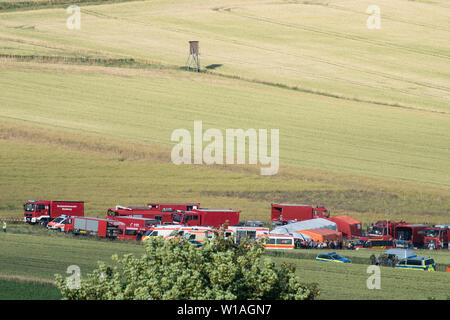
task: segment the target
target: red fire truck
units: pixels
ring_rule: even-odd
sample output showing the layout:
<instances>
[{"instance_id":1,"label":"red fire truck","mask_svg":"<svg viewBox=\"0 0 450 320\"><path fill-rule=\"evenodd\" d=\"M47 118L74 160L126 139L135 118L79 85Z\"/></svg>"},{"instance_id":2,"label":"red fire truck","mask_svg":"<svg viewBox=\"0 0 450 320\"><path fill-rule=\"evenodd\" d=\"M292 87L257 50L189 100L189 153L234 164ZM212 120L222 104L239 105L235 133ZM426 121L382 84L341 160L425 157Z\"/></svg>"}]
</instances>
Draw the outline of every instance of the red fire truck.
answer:
<instances>
[{"instance_id":1,"label":"red fire truck","mask_svg":"<svg viewBox=\"0 0 450 320\"><path fill-rule=\"evenodd\" d=\"M424 240L424 244L426 248L431 249L438 249L449 248L450 244L450 225L443 225L439 226L434 226L429 228L425 230Z\"/></svg>"},{"instance_id":2,"label":"red fire truck","mask_svg":"<svg viewBox=\"0 0 450 320\"><path fill-rule=\"evenodd\" d=\"M124 223L126 227L119 227L117 237L118 239L127 240L133 240L140 241L144 234L154 226L159 224L159 220L142 218L129 216L120 216L114 217L108 216L105 218L114 221L118 221Z\"/></svg>"},{"instance_id":3,"label":"red fire truck","mask_svg":"<svg viewBox=\"0 0 450 320\"><path fill-rule=\"evenodd\" d=\"M219 227L226 223L230 226L239 224L239 219L240 211L236 211L231 209L194 209L191 211L180 211L172 213L173 223L189 226L200 226Z\"/></svg>"},{"instance_id":4,"label":"red fire truck","mask_svg":"<svg viewBox=\"0 0 450 320\"><path fill-rule=\"evenodd\" d=\"M24 205L24 221L31 224L39 223L46 226L48 222L62 215L75 216L84 216L84 201L65 201L43 200L28 200Z\"/></svg>"},{"instance_id":5,"label":"red fire truck","mask_svg":"<svg viewBox=\"0 0 450 320\"><path fill-rule=\"evenodd\" d=\"M191 210L200 208L200 203L148 203L146 206L152 210L159 211L166 211L163 209L172 209L167 211L175 211L179 210L184 211L191 211Z\"/></svg>"},{"instance_id":6,"label":"red fire truck","mask_svg":"<svg viewBox=\"0 0 450 320\"><path fill-rule=\"evenodd\" d=\"M116 206L115 210L114 208L109 208L107 212L107 216L112 217L127 216L158 220L160 224L172 224L172 209L162 209L163 211L154 210L148 207L132 207L134 206L128 207Z\"/></svg>"},{"instance_id":7,"label":"red fire truck","mask_svg":"<svg viewBox=\"0 0 450 320\"><path fill-rule=\"evenodd\" d=\"M424 242L425 230L429 228L429 226L424 224L411 224L401 223L396 226L394 232L394 239L395 247L402 248L421 248L424 246Z\"/></svg>"},{"instance_id":8,"label":"red fire truck","mask_svg":"<svg viewBox=\"0 0 450 320\"><path fill-rule=\"evenodd\" d=\"M304 204L272 204L271 211L271 220L276 224L286 224L290 221L299 221L308 220L316 218L329 218L329 211L323 206L318 206L314 207L310 205Z\"/></svg>"},{"instance_id":9,"label":"red fire truck","mask_svg":"<svg viewBox=\"0 0 450 320\"><path fill-rule=\"evenodd\" d=\"M96 236L112 239L117 239L119 231L117 230L126 228L125 223L109 219L105 219L93 217L71 217L66 220L64 230L67 233L72 233L76 235L98 235Z\"/></svg>"}]
</instances>

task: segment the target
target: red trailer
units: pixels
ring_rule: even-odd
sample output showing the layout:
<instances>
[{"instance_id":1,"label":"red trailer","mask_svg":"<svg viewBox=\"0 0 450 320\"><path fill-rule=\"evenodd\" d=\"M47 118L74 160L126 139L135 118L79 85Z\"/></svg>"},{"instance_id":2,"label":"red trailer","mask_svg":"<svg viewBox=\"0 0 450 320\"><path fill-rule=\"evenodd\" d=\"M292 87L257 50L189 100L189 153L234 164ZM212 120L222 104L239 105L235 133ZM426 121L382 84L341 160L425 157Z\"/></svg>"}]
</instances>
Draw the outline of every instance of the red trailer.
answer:
<instances>
[{"instance_id":1,"label":"red trailer","mask_svg":"<svg viewBox=\"0 0 450 320\"><path fill-rule=\"evenodd\" d=\"M72 233L76 235L82 234L87 235L98 235L96 236L112 239L116 239L118 235L118 229L125 229L125 223L109 219L105 219L93 217L70 217L66 222L65 226L64 231L68 233Z\"/></svg>"},{"instance_id":2,"label":"red trailer","mask_svg":"<svg viewBox=\"0 0 450 320\"><path fill-rule=\"evenodd\" d=\"M426 248L431 249L437 249L450 248L450 225L445 225L443 226L434 226L429 228L425 230L424 240L424 244Z\"/></svg>"},{"instance_id":3,"label":"red trailer","mask_svg":"<svg viewBox=\"0 0 450 320\"><path fill-rule=\"evenodd\" d=\"M424 246L424 242L425 230L429 228L429 226L424 224L409 224L403 223L399 224L395 227L394 234L394 242L396 247L401 248L410 248L414 247L417 248L421 248Z\"/></svg>"},{"instance_id":4,"label":"red trailer","mask_svg":"<svg viewBox=\"0 0 450 320\"><path fill-rule=\"evenodd\" d=\"M159 211L175 211L179 210L184 211L189 211L200 208L200 203L148 203L146 206L152 210Z\"/></svg>"},{"instance_id":5,"label":"red trailer","mask_svg":"<svg viewBox=\"0 0 450 320\"><path fill-rule=\"evenodd\" d=\"M219 227L226 223L230 226L239 224L239 219L240 211L236 211L231 209L195 209L191 211L180 211L172 213L173 218L173 223L189 226L200 226Z\"/></svg>"},{"instance_id":6,"label":"red trailer","mask_svg":"<svg viewBox=\"0 0 450 320\"><path fill-rule=\"evenodd\" d=\"M274 223L279 224L286 224L290 221L299 221L308 220L316 218L329 218L329 211L323 206L318 206L314 207L310 205L302 204L272 204L271 213L271 219Z\"/></svg>"},{"instance_id":7,"label":"red trailer","mask_svg":"<svg viewBox=\"0 0 450 320\"><path fill-rule=\"evenodd\" d=\"M84 201L66 201L44 200L28 200L24 205L24 221L31 224L38 223L45 225L50 221L62 215L73 216L84 216Z\"/></svg>"},{"instance_id":8,"label":"red trailer","mask_svg":"<svg viewBox=\"0 0 450 320\"><path fill-rule=\"evenodd\" d=\"M336 223L338 230L338 231L342 232L343 236L348 239L351 239L362 236L362 231L361 222L351 217L346 215L342 215L342 216L331 217L327 219L329 220Z\"/></svg>"},{"instance_id":9,"label":"red trailer","mask_svg":"<svg viewBox=\"0 0 450 320\"><path fill-rule=\"evenodd\" d=\"M165 211L160 211L154 210L148 207L128 207L116 206L116 209L110 208L108 209L107 214L108 217L112 217L127 216L141 218L158 220L160 224L172 224L172 211L169 209L164 209Z\"/></svg>"}]
</instances>

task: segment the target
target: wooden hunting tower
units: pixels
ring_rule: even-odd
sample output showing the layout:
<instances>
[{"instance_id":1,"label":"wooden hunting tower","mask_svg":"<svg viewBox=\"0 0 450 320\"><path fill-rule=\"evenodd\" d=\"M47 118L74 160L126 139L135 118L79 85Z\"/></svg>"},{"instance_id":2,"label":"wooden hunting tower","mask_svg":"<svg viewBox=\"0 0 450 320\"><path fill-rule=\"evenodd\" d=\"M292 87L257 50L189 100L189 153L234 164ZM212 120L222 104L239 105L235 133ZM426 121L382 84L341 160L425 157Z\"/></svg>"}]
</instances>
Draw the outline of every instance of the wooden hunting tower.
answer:
<instances>
[{"instance_id":1,"label":"wooden hunting tower","mask_svg":"<svg viewBox=\"0 0 450 320\"><path fill-rule=\"evenodd\" d=\"M192 65L193 70L198 72L200 71L200 67L199 48L199 41L189 41L190 47L190 54L187 62L187 66L188 70L190 70Z\"/></svg>"}]
</instances>

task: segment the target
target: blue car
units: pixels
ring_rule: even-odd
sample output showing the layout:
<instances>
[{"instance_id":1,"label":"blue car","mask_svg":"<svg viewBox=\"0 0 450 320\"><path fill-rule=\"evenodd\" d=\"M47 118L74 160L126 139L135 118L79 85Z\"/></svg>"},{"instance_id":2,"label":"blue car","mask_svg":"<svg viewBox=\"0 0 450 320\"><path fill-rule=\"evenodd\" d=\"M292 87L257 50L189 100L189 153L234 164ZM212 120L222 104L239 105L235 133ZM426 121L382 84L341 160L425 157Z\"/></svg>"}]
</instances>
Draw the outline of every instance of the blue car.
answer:
<instances>
[{"instance_id":1,"label":"blue car","mask_svg":"<svg viewBox=\"0 0 450 320\"><path fill-rule=\"evenodd\" d=\"M335 252L330 252L328 253L322 253L318 255L317 254L316 261L330 262L343 263L351 263L351 260L347 258L341 256Z\"/></svg>"}]
</instances>

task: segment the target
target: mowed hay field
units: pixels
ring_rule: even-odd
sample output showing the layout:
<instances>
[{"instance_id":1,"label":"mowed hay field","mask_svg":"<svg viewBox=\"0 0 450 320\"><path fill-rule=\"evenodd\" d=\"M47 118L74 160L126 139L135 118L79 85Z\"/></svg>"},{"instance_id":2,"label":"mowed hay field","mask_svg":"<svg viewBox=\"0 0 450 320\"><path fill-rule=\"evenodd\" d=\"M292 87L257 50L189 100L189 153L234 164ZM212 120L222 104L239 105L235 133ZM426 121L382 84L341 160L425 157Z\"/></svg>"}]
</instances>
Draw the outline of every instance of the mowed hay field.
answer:
<instances>
[{"instance_id":1,"label":"mowed hay field","mask_svg":"<svg viewBox=\"0 0 450 320\"><path fill-rule=\"evenodd\" d=\"M148 202L171 202L198 201L205 208L232 208L241 210L241 220L260 220L269 223L270 204L276 202L322 204L334 215L348 214L362 221L365 227L371 222L386 218L421 223L450 223L450 42L450 5L444 0L423 1L381 0L376 3L381 9L381 29L367 29L368 10L373 1L339 0L283 1L255 0L225 1L81 1L81 30L71 30L66 27L68 0L0 1L0 218L23 218L22 204L29 199L85 200L86 215L104 217L107 208L117 205L143 205ZM172 132L183 127L193 133L195 120L202 120L204 130L215 128L225 134L226 129L280 129L280 170L275 176L261 176L257 165L176 165L171 162ZM136 252L143 249L135 244L86 241L17 229L17 233L2 235L0 242L8 254L0 256L0 274L52 279L55 271L63 273L74 257L84 270L92 270L98 258L107 261L112 253ZM365 265L351 265L347 271L336 265L319 266L311 261L294 258L298 273L305 279L319 282L325 299L397 299L425 299L432 296L443 299L449 283L445 273L423 274L387 270L382 290L370 293L365 288ZM186 72L189 40L200 40L202 72ZM291 259L275 257L280 263Z\"/></svg>"}]
</instances>

